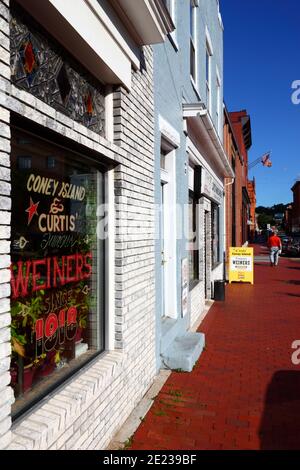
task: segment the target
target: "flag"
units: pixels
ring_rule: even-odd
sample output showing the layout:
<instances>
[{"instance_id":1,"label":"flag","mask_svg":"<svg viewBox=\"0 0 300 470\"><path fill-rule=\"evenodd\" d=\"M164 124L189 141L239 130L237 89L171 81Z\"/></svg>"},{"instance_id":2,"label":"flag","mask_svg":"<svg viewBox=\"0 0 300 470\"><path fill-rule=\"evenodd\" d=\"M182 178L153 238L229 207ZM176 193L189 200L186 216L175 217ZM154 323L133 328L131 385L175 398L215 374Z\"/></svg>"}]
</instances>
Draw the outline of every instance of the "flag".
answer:
<instances>
[{"instance_id":1,"label":"flag","mask_svg":"<svg viewBox=\"0 0 300 470\"><path fill-rule=\"evenodd\" d=\"M262 156L261 161L263 165L264 166L268 167L272 167L272 163L270 159L271 152L269 152L267 153Z\"/></svg>"}]
</instances>

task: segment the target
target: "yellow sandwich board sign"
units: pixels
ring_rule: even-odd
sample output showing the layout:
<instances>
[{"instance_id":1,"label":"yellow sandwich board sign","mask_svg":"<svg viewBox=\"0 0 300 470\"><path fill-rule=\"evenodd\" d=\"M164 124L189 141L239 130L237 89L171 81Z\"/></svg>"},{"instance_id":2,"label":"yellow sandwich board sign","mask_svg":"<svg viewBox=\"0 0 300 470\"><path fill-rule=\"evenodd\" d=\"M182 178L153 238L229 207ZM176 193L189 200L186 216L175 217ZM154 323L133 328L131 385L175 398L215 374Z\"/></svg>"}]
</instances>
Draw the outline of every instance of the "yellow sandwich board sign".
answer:
<instances>
[{"instance_id":1,"label":"yellow sandwich board sign","mask_svg":"<svg viewBox=\"0 0 300 470\"><path fill-rule=\"evenodd\" d=\"M254 284L254 261L253 248L247 248L249 247L242 248L230 247L229 272L229 283L236 282L246 282Z\"/></svg>"}]
</instances>

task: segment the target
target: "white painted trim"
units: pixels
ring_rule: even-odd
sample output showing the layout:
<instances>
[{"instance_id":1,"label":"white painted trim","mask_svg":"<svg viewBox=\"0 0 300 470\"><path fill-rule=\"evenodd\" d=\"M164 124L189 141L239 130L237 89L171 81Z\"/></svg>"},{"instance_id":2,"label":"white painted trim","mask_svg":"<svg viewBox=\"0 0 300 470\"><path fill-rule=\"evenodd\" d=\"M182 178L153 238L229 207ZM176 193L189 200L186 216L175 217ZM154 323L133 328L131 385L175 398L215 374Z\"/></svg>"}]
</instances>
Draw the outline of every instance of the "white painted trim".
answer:
<instances>
[{"instance_id":1,"label":"white painted trim","mask_svg":"<svg viewBox=\"0 0 300 470\"><path fill-rule=\"evenodd\" d=\"M159 129L161 133L161 134L168 142L172 144L175 148L180 147L180 135L178 131L167 121L160 115L159 115L158 119L159 125Z\"/></svg>"},{"instance_id":2,"label":"white painted trim","mask_svg":"<svg viewBox=\"0 0 300 470\"><path fill-rule=\"evenodd\" d=\"M188 104L184 103L183 106L183 116L186 120L190 118L201 131L203 125L205 126L207 137L214 146L217 153L218 157L213 157L217 165L222 164L222 171L226 170L224 176L229 177L234 177L233 171L231 165L230 165L221 140L208 111L203 105L202 103L192 103Z\"/></svg>"},{"instance_id":3,"label":"white painted trim","mask_svg":"<svg viewBox=\"0 0 300 470\"><path fill-rule=\"evenodd\" d=\"M201 100L201 98L200 93L194 80L192 76L193 75L190 75L191 83L196 94L199 99L200 102Z\"/></svg>"},{"instance_id":4,"label":"white painted trim","mask_svg":"<svg viewBox=\"0 0 300 470\"><path fill-rule=\"evenodd\" d=\"M193 43L195 51L195 79L190 75L192 82L198 94L198 88L197 84L199 75L198 51L198 10L198 6L195 2L194 0L193 1L193 13L194 11L193 17L193 21L194 37L189 36Z\"/></svg>"},{"instance_id":5,"label":"white painted trim","mask_svg":"<svg viewBox=\"0 0 300 470\"><path fill-rule=\"evenodd\" d=\"M217 131L220 138L221 142L223 142L223 117L222 96L222 84L221 77L220 75L218 66L216 64L216 75L217 91L216 102L217 100L216 107L218 114Z\"/></svg>"},{"instance_id":6,"label":"white painted trim","mask_svg":"<svg viewBox=\"0 0 300 470\"><path fill-rule=\"evenodd\" d=\"M165 316L174 319L178 318L177 295L177 246L177 225L176 202L176 150L175 148L166 155L166 170L161 169L161 182L165 183L164 186L164 207L163 211L164 225L164 258L166 261L163 272L164 274L163 286L164 290L163 296Z\"/></svg>"},{"instance_id":7,"label":"white painted trim","mask_svg":"<svg viewBox=\"0 0 300 470\"><path fill-rule=\"evenodd\" d=\"M129 46L127 41L123 38L118 29L110 18L106 13L102 7L100 2L96 0L84 0L85 3L87 3L90 9L99 20L104 24L110 35L111 35L131 61L132 64L137 70L140 66L140 61L137 54L134 49Z\"/></svg>"},{"instance_id":8,"label":"white painted trim","mask_svg":"<svg viewBox=\"0 0 300 470\"><path fill-rule=\"evenodd\" d=\"M172 31L169 35L170 42L171 42L176 52L179 50L179 47L177 39L177 0L171 0L171 5L170 12L169 12L172 19L173 23L175 27L174 31Z\"/></svg>"},{"instance_id":9,"label":"white painted trim","mask_svg":"<svg viewBox=\"0 0 300 470\"><path fill-rule=\"evenodd\" d=\"M206 160L196 147L192 141L189 137L187 137L186 142L186 150L189 156L189 159L196 165L201 165L221 186L223 190L224 187L224 183L213 171L209 165Z\"/></svg>"},{"instance_id":10,"label":"white painted trim","mask_svg":"<svg viewBox=\"0 0 300 470\"><path fill-rule=\"evenodd\" d=\"M111 351L115 350L115 225L116 221L114 187L114 170L110 170L105 173L105 201L108 206L107 223L108 228L107 231L107 239L105 242L105 272L106 276L105 283L105 303L106 301L105 310L106 315L105 328L105 349Z\"/></svg>"},{"instance_id":11,"label":"white painted trim","mask_svg":"<svg viewBox=\"0 0 300 470\"><path fill-rule=\"evenodd\" d=\"M105 137L108 141L113 142L114 140L114 126L113 105L113 90L111 85L106 86L105 107Z\"/></svg>"},{"instance_id":12,"label":"white painted trim","mask_svg":"<svg viewBox=\"0 0 300 470\"><path fill-rule=\"evenodd\" d=\"M164 169L161 168L160 170L161 174L161 182L165 184L169 183L170 181L170 176L168 171Z\"/></svg>"},{"instance_id":13,"label":"white painted trim","mask_svg":"<svg viewBox=\"0 0 300 470\"><path fill-rule=\"evenodd\" d=\"M211 38L207 25L205 27L206 40L209 47L209 52L211 56L214 55L213 47Z\"/></svg>"},{"instance_id":14,"label":"white painted trim","mask_svg":"<svg viewBox=\"0 0 300 470\"><path fill-rule=\"evenodd\" d=\"M36 0L18 0L21 5L51 34L68 50L75 55L76 59L103 83L122 83L130 91L131 84L132 65L139 67L138 57L133 53L134 49L129 47L129 38L123 38L114 26L111 20L102 10L99 3L95 0L74 0L70 1L52 0L43 0L43 2L36 2ZM93 2L93 8L90 3Z\"/></svg>"},{"instance_id":15,"label":"white painted trim","mask_svg":"<svg viewBox=\"0 0 300 470\"><path fill-rule=\"evenodd\" d=\"M218 81L219 81L221 87L222 82L221 77L219 70L218 65L216 65L216 76Z\"/></svg>"}]
</instances>

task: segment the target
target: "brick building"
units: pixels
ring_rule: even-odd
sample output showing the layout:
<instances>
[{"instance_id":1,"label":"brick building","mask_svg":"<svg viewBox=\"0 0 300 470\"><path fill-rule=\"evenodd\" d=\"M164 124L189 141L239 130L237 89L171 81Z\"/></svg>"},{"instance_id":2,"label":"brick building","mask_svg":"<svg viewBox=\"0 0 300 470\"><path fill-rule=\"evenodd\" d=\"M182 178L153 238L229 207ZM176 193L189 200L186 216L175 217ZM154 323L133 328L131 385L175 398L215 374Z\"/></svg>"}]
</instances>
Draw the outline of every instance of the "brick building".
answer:
<instances>
[{"instance_id":1,"label":"brick building","mask_svg":"<svg viewBox=\"0 0 300 470\"><path fill-rule=\"evenodd\" d=\"M286 233L288 234L292 233L292 221L293 209L293 205L292 203L288 205L285 211L284 218L284 225Z\"/></svg>"},{"instance_id":2,"label":"brick building","mask_svg":"<svg viewBox=\"0 0 300 470\"><path fill-rule=\"evenodd\" d=\"M226 152L235 176L234 179L227 179L225 186L226 212L226 252L228 260L229 248L232 246L240 247L251 238L251 226L255 231L255 210L256 206L255 185L255 180L251 181L248 180L248 150L251 145L251 132L250 119L245 111L229 113L226 107L224 107L224 147Z\"/></svg>"},{"instance_id":3,"label":"brick building","mask_svg":"<svg viewBox=\"0 0 300 470\"><path fill-rule=\"evenodd\" d=\"M256 195L255 178L252 179L254 180L248 180L247 184L247 188L250 201L249 215L248 228L248 237L249 241L253 241L255 237L255 233L257 228L256 217Z\"/></svg>"},{"instance_id":4,"label":"brick building","mask_svg":"<svg viewBox=\"0 0 300 470\"><path fill-rule=\"evenodd\" d=\"M131 2L80 0L65 2L22 0L16 1L0 0L0 296L0 448L16 449L101 449L105 447L150 386L156 373L155 329L154 238L154 133L153 54L150 44L162 42L173 27L170 16L162 0Z\"/></svg>"},{"instance_id":5,"label":"brick building","mask_svg":"<svg viewBox=\"0 0 300 470\"><path fill-rule=\"evenodd\" d=\"M241 246L249 240L250 209L251 205L248 189L248 151L252 144L251 126L250 117L245 110L230 113L225 110L224 144L226 149L227 154L231 160L231 164L235 173L235 183L226 185L227 191L227 196L226 196L229 220L232 219L232 231L228 222L227 243L228 247L230 241L235 242L237 246ZM254 197L252 193L253 205L254 208Z\"/></svg>"},{"instance_id":6,"label":"brick building","mask_svg":"<svg viewBox=\"0 0 300 470\"><path fill-rule=\"evenodd\" d=\"M300 231L300 181L296 181L296 182L291 189L293 193L292 213L291 214L291 232L295 233L295 232L299 233Z\"/></svg>"}]
</instances>

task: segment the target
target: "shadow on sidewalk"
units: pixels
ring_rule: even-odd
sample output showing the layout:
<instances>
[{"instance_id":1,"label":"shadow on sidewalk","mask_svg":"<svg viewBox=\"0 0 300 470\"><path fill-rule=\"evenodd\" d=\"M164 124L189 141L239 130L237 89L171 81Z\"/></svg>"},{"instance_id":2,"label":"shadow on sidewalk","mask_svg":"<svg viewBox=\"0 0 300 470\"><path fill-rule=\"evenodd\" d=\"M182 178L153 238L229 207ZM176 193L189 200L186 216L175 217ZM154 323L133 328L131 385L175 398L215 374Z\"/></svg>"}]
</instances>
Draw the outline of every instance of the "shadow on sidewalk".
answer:
<instances>
[{"instance_id":1,"label":"shadow on sidewalk","mask_svg":"<svg viewBox=\"0 0 300 470\"><path fill-rule=\"evenodd\" d=\"M265 408L263 413L259 431L260 443L261 450L292 450L300 449L300 371L279 371L274 374L266 392L265 403Z\"/></svg>"},{"instance_id":2,"label":"shadow on sidewalk","mask_svg":"<svg viewBox=\"0 0 300 470\"><path fill-rule=\"evenodd\" d=\"M286 283L296 285L300 285L300 280L289 280L285 281Z\"/></svg>"}]
</instances>

